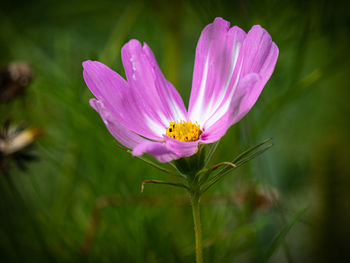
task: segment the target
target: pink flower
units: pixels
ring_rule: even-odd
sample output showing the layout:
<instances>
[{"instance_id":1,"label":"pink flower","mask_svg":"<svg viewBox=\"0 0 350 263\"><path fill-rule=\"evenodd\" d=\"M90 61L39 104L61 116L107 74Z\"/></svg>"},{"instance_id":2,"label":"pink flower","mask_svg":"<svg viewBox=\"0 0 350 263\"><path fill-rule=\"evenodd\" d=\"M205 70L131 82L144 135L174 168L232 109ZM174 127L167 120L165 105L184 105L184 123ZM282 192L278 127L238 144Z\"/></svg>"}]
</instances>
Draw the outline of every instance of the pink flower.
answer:
<instances>
[{"instance_id":1,"label":"pink flower","mask_svg":"<svg viewBox=\"0 0 350 263\"><path fill-rule=\"evenodd\" d=\"M230 28L230 23L220 18L216 18L213 23L206 26L202 32L197 45L191 93L188 112L179 94L173 86L163 75L150 48L144 42L143 47L138 40L131 40L122 47L122 58L127 80L123 79L120 75L98 61L83 61L83 75L87 85L97 99L91 99L90 104L100 115L111 134L122 144L131 149L133 155L138 156L146 153L152 155L160 162L166 162L183 157L190 156L197 152L199 144L213 143L222 137L230 126L238 122L252 108L273 71L278 57L278 48L266 30L257 25L253 26L247 34L237 26Z\"/></svg>"}]
</instances>

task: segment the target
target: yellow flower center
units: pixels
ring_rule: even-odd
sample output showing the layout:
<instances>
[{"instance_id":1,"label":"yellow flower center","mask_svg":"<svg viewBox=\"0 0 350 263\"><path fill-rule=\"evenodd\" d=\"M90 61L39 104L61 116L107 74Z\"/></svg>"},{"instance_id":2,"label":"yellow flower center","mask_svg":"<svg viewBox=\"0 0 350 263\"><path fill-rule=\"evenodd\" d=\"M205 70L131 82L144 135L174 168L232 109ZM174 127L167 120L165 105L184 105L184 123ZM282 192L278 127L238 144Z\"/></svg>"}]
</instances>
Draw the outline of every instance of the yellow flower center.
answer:
<instances>
[{"instance_id":1,"label":"yellow flower center","mask_svg":"<svg viewBox=\"0 0 350 263\"><path fill-rule=\"evenodd\" d=\"M200 135L202 134L202 130L200 129L200 125L196 123L192 123L191 121L184 121L180 120L182 121L170 122L169 126L166 131L166 135L167 135L172 138L181 141L194 141L198 140Z\"/></svg>"}]
</instances>

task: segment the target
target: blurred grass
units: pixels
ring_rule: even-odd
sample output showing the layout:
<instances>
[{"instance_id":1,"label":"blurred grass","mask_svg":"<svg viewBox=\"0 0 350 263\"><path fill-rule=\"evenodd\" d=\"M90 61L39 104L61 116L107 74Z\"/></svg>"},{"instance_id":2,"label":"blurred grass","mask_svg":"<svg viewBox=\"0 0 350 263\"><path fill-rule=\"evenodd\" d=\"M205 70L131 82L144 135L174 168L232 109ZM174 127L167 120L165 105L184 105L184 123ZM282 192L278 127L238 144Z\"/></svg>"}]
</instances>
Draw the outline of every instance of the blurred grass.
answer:
<instances>
[{"instance_id":1,"label":"blurred grass","mask_svg":"<svg viewBox=\"0 0 350 263\"><path fill-rule=\"evenodd\" d=\"M180 190L158 185L148 185L144 194L140 194L140 183L146 179L162 179L164 175L140 161L119 150L97 114L88 106L88 99L92 96L83 81L81 62L88 59L100 59L124 76L119 53L122 45L133 37L146 42L152 49L164 73L176 86L187 104L190 92L195 47L202 28L217 16L221 16L248 31L253 24L260 24L269 31L281 51L275 71L254 108L240 123L231 128L221 142L211 163L227 160L268 137L273 137L275 146L258 159L240 169L210 190L208 194L231 195L257 185L269 191L271 186L279 190L278 206L259 211L247 201L239 205L228 202L203 205L202 215L206 262L260 262L275 236L283 230L302 207L310 204L310 212L287 235L284 245L273 254L270 262L330 262L330 258L342 263L348 254L346 246L349 242L349 210L344 200L349 200L349 169L345 161L337 161L348 156L349 140L348 76L350 65L348 50L350 40L349 17L345 3L340 4L329 1L194 1L166 4L162 1L62 1L49 3L45 1L5 1L0 12L0 61L2 65L19 60L30 62L36 76L25 98L0 106L1 122L7 118L45 128L45 133L36 144L40 162L30 163L28 171L13 169L9 178L0 175L0 254L3 262L56 262L69 261L116 262L193 262L193 230L190 209L187 205L175 205L171 197L185 194ZM98 197L116 195L125 196L125 202L101 210L100 221L89 250L82 250L92 211ZM168 205L149 205L128 202L127 198L147 199L151 195L166 198Z\"/></svg>"}]
</instances>

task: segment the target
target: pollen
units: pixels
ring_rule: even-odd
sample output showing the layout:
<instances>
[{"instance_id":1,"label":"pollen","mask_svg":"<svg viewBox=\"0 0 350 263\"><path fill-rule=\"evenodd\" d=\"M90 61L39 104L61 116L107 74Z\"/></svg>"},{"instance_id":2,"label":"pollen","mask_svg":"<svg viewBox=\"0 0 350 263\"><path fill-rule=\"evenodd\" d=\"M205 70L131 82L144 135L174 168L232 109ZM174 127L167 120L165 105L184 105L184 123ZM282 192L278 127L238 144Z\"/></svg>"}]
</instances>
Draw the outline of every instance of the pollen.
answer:
<instances>
[{"instance_id":1,"label":"pollen","mask_svg":"<svg viewBox=\"0 0 350 263\"><path fill-rule=\"evenodd\" d=\"M191 121L184 121L180 120L182 121L170 122L169 126L166 131L166 135L167 135L172 138L181 141L194 141L198 140L200 135L202 134L202 130L200 129L200 125L196 123L192 123Z\"/></svg>"}]
</instances>

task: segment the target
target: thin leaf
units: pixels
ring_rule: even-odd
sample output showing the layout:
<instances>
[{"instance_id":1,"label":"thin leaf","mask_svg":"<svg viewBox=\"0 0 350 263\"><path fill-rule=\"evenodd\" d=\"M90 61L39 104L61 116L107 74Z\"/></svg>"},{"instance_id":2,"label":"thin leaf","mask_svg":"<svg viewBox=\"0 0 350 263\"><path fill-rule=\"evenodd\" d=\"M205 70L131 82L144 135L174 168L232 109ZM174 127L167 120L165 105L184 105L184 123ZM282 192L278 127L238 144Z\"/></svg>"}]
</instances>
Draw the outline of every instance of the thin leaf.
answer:
<instances>
[{"instance_id":1,"label":"thin leaf","mask_svg":"<svg viewBox=\"0 0 350 263\"><path fill-rule=\"evenodd\" d=\"M174 172L166 169L153 162L152 161L147 159L147 158L140 156L134 156L137 158L145 162L153 167L158 169L163 172L170 174L175 174Z\"/></svg>"},{"instance_id":2,"label":"thin leaf","mask_svg":"<svg viewBox=\"0 0 350 263\"><path fill-rule=\"evenodd\" d=\"M187 179L186 175L185 175L182 173L181 172L178 168L173 162L174 161L172 161L167 163L175 169L175 174L183 179Z\"/></svg>"},{"instance_id":3,"label":"thin leaf","mask_svg":"<svg viewBox=\"0 0 350 263\"><path fill-rule=\"evenodd\" d=\"M304 207L306 208L301 209L293 218L290 223L283 228L276 236L273 240L269 248L265 254L263 258L262 262L268 262L271 257L278 248L294 225L299 221L306 211L307 211L308 207Z\"/></svg>"},{"instance_id":4,"label":"thin leaf","mask_svg":"<svg viewBox=\"0 0 350 263\"><path fill-rule=\"evenodd\" d=\"M145 191L144 190L144 188L145 184L149 183L158 184L162 184L169 185L177 187L185 188L185 189L189 190L189 188L185 185L180 183L170 182L163 181L157 180L146 180L142 182L141 188L141 192Z\"/></svg>"},{"instance_id":5,"label":"thin leaf","mask_svg":"<svg viewBox=\"0 0 350 263\"><path fill-rule=\"evenodd\" d=\"M214 170L223 165L227 165L232 167L235 168L237 167L237 165L231 162L222 162L220 163L219 163L210 168L209 170L213 171Z\"/></svg>"},{"instance_id":6,"label":"thin leaf","mask_svg":"<svg viewBox=\"0 0 350 263\"><path fill-rule=\"evenodd\" d=\"M247 162L253 159L261 154L273 146L273 144L271 144L266 147L258 151L251 155L247 158L242 161L241 161L237 163L237 167L242 165Z\"/></svg>"},{"instance_id":7,"label":"thin leaf","mask_svg":"<svg viewBox=\"0 0 350 263\"><path fill-rule=\"evenodd\" d=\"M218 146L220 142L220 140L212 144L212 146L209 152L205 161L205 163L204 167L206 167L210 161Z\"/></svg>"},{"instance_id":8,"label":"thin leaf","mask_svg":"<svg viewBox=\"0 0 350 263\"><path fill-rule=\"evenodd\" d=\"M237 168L249 161L258 156L273 146L273 144L271 144L266 147L256 152L247 158L243 160L236 163ZM235 168L228 167L226 168L225 168L219 172L220 176L223 176L230 172Z\"/></svg>"},{"instance_id":9,"label":"thin leaf","mask_svg":"<svg viewBox=\"0 0 350 263\"><path fill-rule=\"evenodd\" d=\"M248 149L236 157L236 158L231 162L236 163L244 157L256 149L263 145L273 139L271 138L269 138L260 143Z\"/></svg>"},{"instance_id":10,"label":"thin leaf","mask_svg":"<svg viewBox=\"0 0 350 263\"><path fill-rule=\"evenodd\" d=\"M134 156L137 158L145 162L153 167L158 169L162 171L163 172L170 174L174 174L174 172L166 169L146 158L141 156ZM131 154L132 152L131 150L117 143L117 141L113 140L114 144L119 148Z\"/></svg>"},{"instance_id":11,"label":"thin leaf","mask_svg":"<svg viewBox=\"0 0 350 263\"><path fill-rule=\"evenodd\" d=\"M223 176L246 163L247 162L255 158L273 146L273 144L271 144L266 147L253 154L247 158L237 163L235 167L228 167L223 169L216 175L205 185L204 185L202 189L201 194L205 192L213 185L220 180Z\"/></svg>"},{"instance_id":12,"label":"thin leaf","mask_svg":"<svg viewBox=\"0 0 350 263\"><path fill-rule=\"evenodd\" d=\"M222 162L210 167L212 168L205 169L199 172L200 173L196 175L199 177L201 177L199 181L199 183L200 185L204 183L209 177L212 172L218 168L223 165L228 165L234 168L238 167L233 163L229 162ZM205 174L202 176L203 172Z\"/></svg>"}]
</instances>

